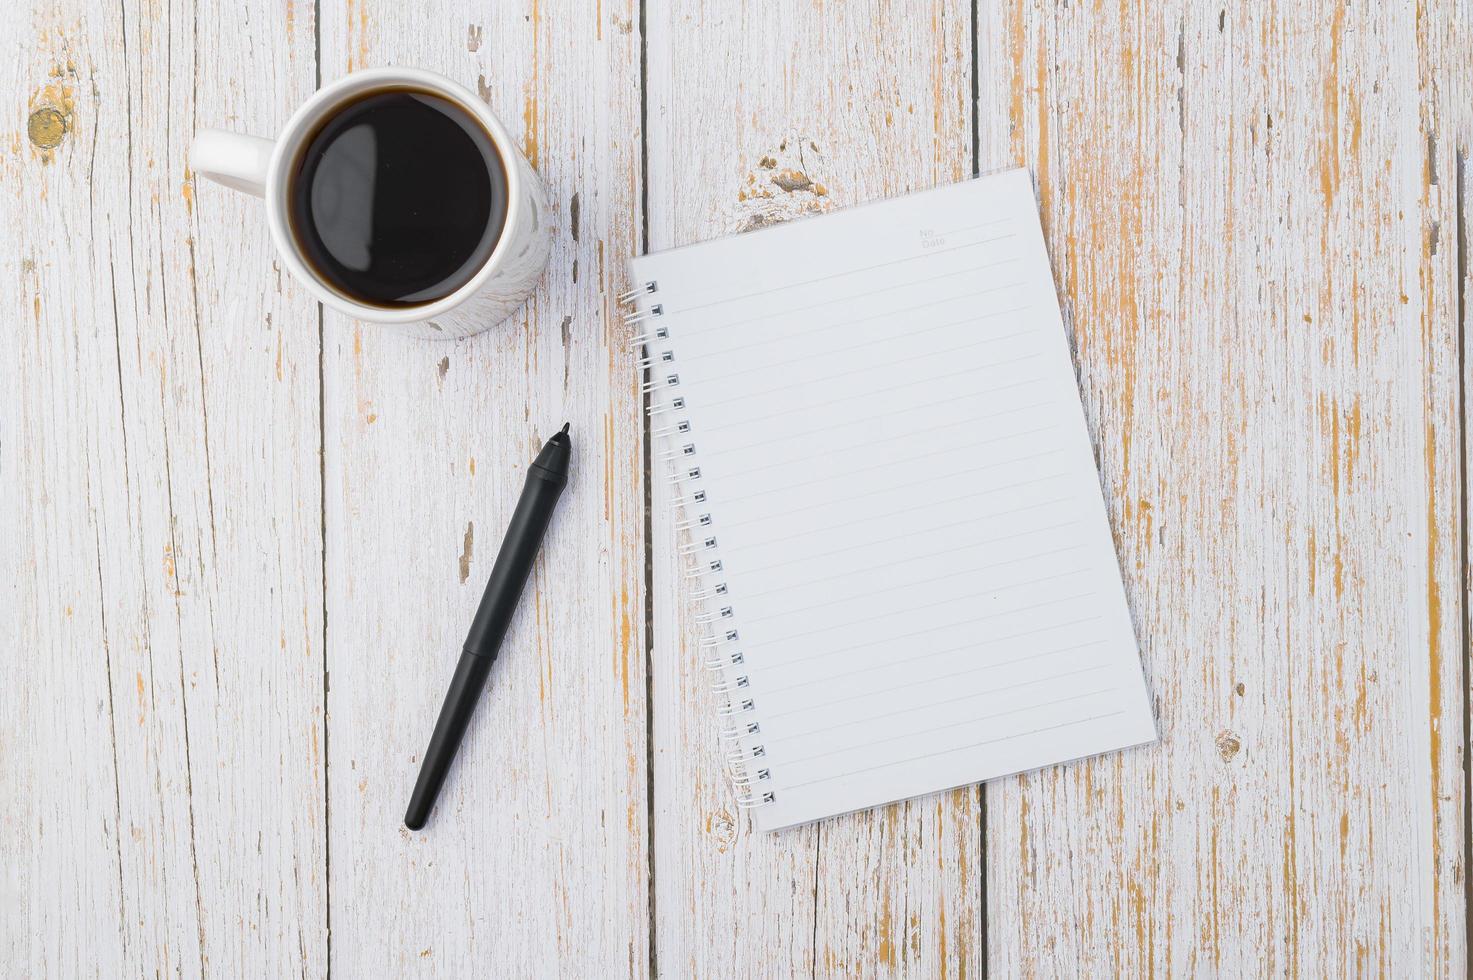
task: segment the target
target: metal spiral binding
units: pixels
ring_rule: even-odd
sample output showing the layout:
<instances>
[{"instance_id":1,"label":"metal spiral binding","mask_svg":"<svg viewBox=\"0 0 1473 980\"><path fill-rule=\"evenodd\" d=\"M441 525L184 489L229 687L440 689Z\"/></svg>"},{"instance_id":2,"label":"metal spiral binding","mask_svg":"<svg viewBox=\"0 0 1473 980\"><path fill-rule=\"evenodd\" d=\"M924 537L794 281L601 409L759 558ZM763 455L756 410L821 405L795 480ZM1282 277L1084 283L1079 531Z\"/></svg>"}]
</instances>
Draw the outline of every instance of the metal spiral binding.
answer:
<instances>
[{"instance_id":1,"label":"metal spiral binding","mask_svg":"<svg viewBox=\"0 0 1473 980\"><path fill-rule=\"evenodd\" d=\"M702 668L712 676L711 690L718 696L719 737L724 745L723 768L736 793L738 808L755 808L775 802L770 769L757 761L766 758L765 745L759 740L760 724L751 716L756 709L749 676L740 670L744 663L734 606L718 602L728 595L711 514L702 508L708 502L707 491L700 486L701 468L693 459L698 455L690 421L679 414L686 409L685 397L672 392L680 386L674 352L657 344L670 336L668 328L658 322L664 312L663 305L653 300L659 291L657 281L647 281L618 296L618 304L629 309L623 321L636 330L630 341L631 350L643 352L637 364L646 377L640 391L651 396L647 412L652 421L651 435L669 444L657 455L674 466L667 483L684 491L670 502L673 511L686 514L675 527L694 536L678 550L687 563L682 577L690 583L691 597L705 604L707 611L696 620L707 631L696 641Z\"/></svg>"}]
</instances>

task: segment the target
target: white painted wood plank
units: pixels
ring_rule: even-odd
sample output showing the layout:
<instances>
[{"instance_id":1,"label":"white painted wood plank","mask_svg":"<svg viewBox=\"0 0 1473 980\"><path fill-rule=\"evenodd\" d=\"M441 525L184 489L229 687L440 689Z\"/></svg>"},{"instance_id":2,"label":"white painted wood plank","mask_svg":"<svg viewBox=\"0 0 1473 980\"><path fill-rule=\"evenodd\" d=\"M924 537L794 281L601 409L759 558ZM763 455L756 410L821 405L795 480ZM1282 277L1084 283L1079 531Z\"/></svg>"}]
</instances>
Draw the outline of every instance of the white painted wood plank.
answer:
<instances>
[{"instance_id":1,"label":"white painted wood plank","mask_svg":"<svg viewBox=\"0 0 1473 980\"><path fill-rule=\"evenodd\" d=\"M322 735L322 607L316 306L275 276L258 202L190 184L184 157L196 119L267 131L313 86L312 21L279 4L115 5L63 2L7 7L3 30L12 129L4 159L5 321L3 447L6 597L8 691L0 706L5 831L0 840L6 876L0 973L19 976L198 974L217 968L245 975L322 974L326 966Z\"/></svg>"},{"instance_id":2,"label":"white painted wood plank","mask_svg":"<svg viewBox=\"0 0 1473 980\"><path fill-rule=\"evenodd\" d=\"M257 203L187 177L183 153L195 123L269 134L313 87L313 14L300 2L154 7L64 1L0 11L1 75L14 98L0 230L11 343L0 362L0 562L11 684L0 708L0 971L8 975L324 974L328 962L324 760L332 755L333 959L342 973L646 973L648 834L655 833L656 957L663 973L977 972L982 954L977 794L966 792L772 838L752 834L718 781L686 607L673 602L673 529L656 511L655 827L646 826L641 451L631 375L606 306L638 237L638 12L632 7L573 12L449 2L402 14L386 3L327 5L325 77L374 63L425 64L474 83L537 151L563 227L548 286L524 319L464 345L413 343L329 319L326 365L332 740L325 731L317 319L305 293L276 273ZM1166 741L1157 749L1001 784L988 791L991 966L1000 974L1099 971L1458 974L1466 960L1461 647L1456 395L1457 163L1470 149L1469 29L1451 11L1080 9L979 4L981 166L1034 166ZM950 4L873 25L868 11L723 5L686 14L651 2L652 234L656 247L726 233L770 213L854 202L960 176L968 168L965 12ZM538 581L446 796L457 811L428 838L409 839L397 825L446 677L531 451L567 413L586 447ZM747 173L793 129L821 142L824 188L738 201Z\"/></svg>"},{"instance_id":3,"label":"white painted wood plank","mask_svg":"<svg viewBox=\"0 0 1473 980\"><path fill-rule=\"evenodd\" d=\"M969 789L772 835L760 834L737 808L721 775L712 697L697 661L692 607L681 601L680 569L663 468L654 471L654 647L651 709L654 715L656 965L663 974L685 976L890 975L975 975L981 970L981 876L979 792ZM657 249L710 238L779 218L897 194L963 178L971 171L969 10L965 4L941 2L877 12L866 5L703 4L689 9L657 0L647 5L649 210L650 246Z\"/></svg>"},{"instance_id":4,"label":"white painted wood plank","mask_svg":"<svg viewBox=\"0 0 1473 980\"><path fill-rule=\"evenodd\" d=\"M1468 37L1449 14L1421 16L1404 7L1126 5L1116 10L1022 2L978 9L982 165L1019 161L1034 167L1128 587L1164 736L1158 746L995 784L988 792L989 963L998 974L1465 975L1464 883L1456 273L1449 241L1453 144L1467 146Z\"/></svg>"},{"instance_id":5,"label":"white painted wood plank","mask_svg":"<svg viewBox=\"0 0 1473 980\"><path fill-rule=\"evenodd\" d=\"M326 325L325 386L333 969L343 975L499 976L643 974L649 964L642 448L637 386L612 301L639 227L639 44L637 7L623 1L593 5L485 4L446 0L414 5L358 0L323 5L323 78L388 63L438 70L480 92L521 141L547 183L556 235L548 278L521 315L461 343L412 340L329 314ZM564 420L572 422L574 469L524 601L431 823L420 835L406 832L401 821L419 762L531 457Z\"/></svg>"},{"instance_id":6,"label":"white painted wood plank","mask_svg":"<svg viewBox=\"0 0 1473 980\"><path fill-rule=\"evenodd\" d=\"M1439 116L1446 119L1451 138L1445 136L1441 192L1450 223L1438 227L1454 257L1451 271L1454 278L1452 295L1442 294L1442 302L1456 320L1462 351L1462 412L1461 416L1462 462L1460 532L1462 550L1461 617L1463 649L1463 711L1458 713L1463 726L1460 759L1463 779L1461 863L1453 854L1453 868L1461 871L1464 896L1465 931L1462 949L1465 962L1473 961L1473 885L1468 876L1473 873L1473 646L1468 642L1473 625L1469 570L1473 565L1473 546L1468 537L1468 475L1473 465L1467 432L1471 421L1467 392L1473 383L1466 346L1473 329L1473 234L1473 172L1468 165L1473 153L1473 72L1459 71L1454 53L1473 44L1473 30L1467 24L1448 32L1441 47L1439 79L1442 99ZM1444 718L1442 724L1450 726L1456 722Z\"/></svg>"}]
</instances>

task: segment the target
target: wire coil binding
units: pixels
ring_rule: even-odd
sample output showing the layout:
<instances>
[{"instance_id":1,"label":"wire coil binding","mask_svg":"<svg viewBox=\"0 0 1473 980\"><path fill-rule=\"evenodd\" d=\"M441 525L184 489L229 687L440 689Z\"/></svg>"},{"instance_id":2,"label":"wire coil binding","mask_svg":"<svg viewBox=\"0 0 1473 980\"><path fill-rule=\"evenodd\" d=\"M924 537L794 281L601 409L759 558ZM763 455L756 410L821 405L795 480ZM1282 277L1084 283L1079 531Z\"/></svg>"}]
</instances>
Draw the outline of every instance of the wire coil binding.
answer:
<instances>
[{"instance_id":1,"label":"wire coil binding","mask_svg":"<svg viewBox=\"0 0 1473 980\"><path fill-rule=\"evenodd\" d=\"M677 550L687 564L681 575L689 584L690 596L704 605L706 611L695 619L704 631L696 641L701 666L712 678L710 689L717 697L718 736L724 746L722 768L735 793L737 807L748 809L775 803L770 767L756 763L766 757L760 725L753 716L756 706L749 675L743 671L744 661L734 606L724 601L729 594L711 512L704 510L709 494L700 484L702 473L689 419L680 415L686 408L686 398L673 392L681 386L673 352L658 343L670 338L669 328L659 322L665 307L653 298L659 294L658 282L651 280L639 284L618 296L624 322L634 331L629 349L640 354L637 364L644 376L640 391L648 397L652 437L666 444L657 456L673 466L666 482L678 492L670 503L673 512L685 515L675 526L680 533L693 536Z\"/></svg>"}]
</instances>

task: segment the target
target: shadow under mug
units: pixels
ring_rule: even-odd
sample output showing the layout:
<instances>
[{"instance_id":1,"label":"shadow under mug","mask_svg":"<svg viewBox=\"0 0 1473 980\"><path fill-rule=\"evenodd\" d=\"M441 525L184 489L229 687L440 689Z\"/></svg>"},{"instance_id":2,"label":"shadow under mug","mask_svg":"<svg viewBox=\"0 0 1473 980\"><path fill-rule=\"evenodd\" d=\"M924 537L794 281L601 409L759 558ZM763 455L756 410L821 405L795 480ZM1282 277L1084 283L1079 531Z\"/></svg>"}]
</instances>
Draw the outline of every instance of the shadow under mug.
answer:
<instances>
[{"instance_id":1,"label":"shadow under mug","mask_svg":"<svg viewBox=\"0 0 1473 980\"><path fill-rule=\"evenodd\" d=\"M550 255L551 229L541 180L485 103L472 92L442 76L422 70L392 68L355 72L320 89L294 113L275 141L212 129L199 129L190 150L192 171L231 188L264 197L271 236L285 265L321 302L358 320L394 326L419 336L453 338L481 332L505 319L525 302L540 280ZM409 88L427 91L453 102L476 120L489 136L505 170L508 206L501 234L489 257L470 280L447 296L421 304L391 308L360 303L324 281L308 263L292 231L288 215L295 167L302 145L342 108L363 94L386 88Z\"/></svg>"}]
</instances>

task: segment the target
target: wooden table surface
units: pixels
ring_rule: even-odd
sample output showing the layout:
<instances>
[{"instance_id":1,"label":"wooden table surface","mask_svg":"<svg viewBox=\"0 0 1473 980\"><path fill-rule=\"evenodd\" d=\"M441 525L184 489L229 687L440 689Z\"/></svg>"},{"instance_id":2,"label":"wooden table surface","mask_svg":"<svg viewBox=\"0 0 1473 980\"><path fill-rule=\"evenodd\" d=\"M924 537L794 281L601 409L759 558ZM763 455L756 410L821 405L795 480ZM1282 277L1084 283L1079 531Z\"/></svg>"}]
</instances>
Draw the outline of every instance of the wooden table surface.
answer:
<instances>
[{"instance_id":1,"label":"wooden table surface","mask_svg":"<svg viewBox=\"0 0 1473 980\"><path fill-rule=\"evenodd\" d=\"M0 544L5 654L0 713L0 971L9 976L464 976L1113 975L1464 976L1468 945L1467 370L1473 116L1473 11L1468 4L967 3L386 0L29 0L0 11L7 135L0 157L4 348L0 361ZM1159 745L767 836L756 833L723 786L658 466L652 481L637 373L615 307L627 256L1021 164L1032 168L1162 739ZM414 341L325 312L275 262L259 202L192 177L186 152L196 125L272 134L320 82L379 64L425 66L480 89L545 178L558 229L546 281L521 315L466 342ZM531 453L566 419L578 442L572 485L430 833L412 835L399 824L418 759Z\"/></svg>"}]
</instances>

